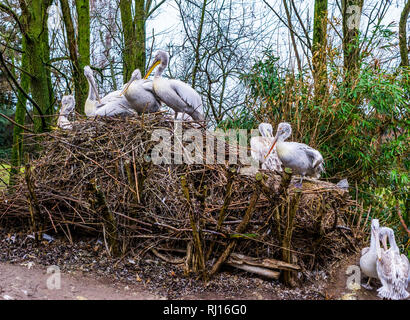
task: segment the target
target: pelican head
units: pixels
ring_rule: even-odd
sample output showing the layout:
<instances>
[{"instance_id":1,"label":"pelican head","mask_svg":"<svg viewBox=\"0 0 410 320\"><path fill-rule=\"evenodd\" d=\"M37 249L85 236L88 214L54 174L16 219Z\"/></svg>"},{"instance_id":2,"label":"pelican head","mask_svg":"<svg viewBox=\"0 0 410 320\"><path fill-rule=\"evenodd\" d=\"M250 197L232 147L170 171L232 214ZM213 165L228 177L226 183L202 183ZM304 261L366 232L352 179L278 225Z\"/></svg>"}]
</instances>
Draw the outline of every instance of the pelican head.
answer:
<instances>
[{"instance_id":1,"label":"pelican head","mask_svg":"<svg viewBox=\"0 0 410 320\"><path fill-rule=\"evenodd\" d=\"M84 69L84 75L87 79L91 88L90 89L90 94L92 90L93 91L98 102L101 103L101 101L97 88L94 77L92 69L91 70L90 66L85 66Z\"/></svg>"},{"instance_id":2,"label":"pelican head","mask_svg":"<svg viewBox=\"0 0 410 320\"><path fill-rule=\"evenodd\" d=\"M272 137L273 135L273 129L271 124L267 123L261 123L258 127L259 131L263 137Z\"/></svg>"},{"instance_id":3,"label":"pelican head","mask_svg":"<svg viewBox=\"0 0 410 320\"><path fill-rule=\"evenodd\" d=\"M145 75L144 79L147 79L148 77L152 72L158 65L161 65L158 71L158 75L161 75L163 71L167 67L169 59L169 56L167 52L160 50L158 50L155 55L154 58L153 62L148 70L147 74Z\"/></svg>"},{"instance_id":4,"label":"pelican head","mask_svg":"<svg viewBox=\"0 0 410 320\"><path fill-rule=\"evenodd\" d=\"M277 132L274 139L273 143L268 153L266 154L265 159L267 158L273 149L278 140L281 141L285 141L287 138L291 136L292 131L291 126L290 124L286 122L283 122L278 125L278 127Z\"/></svg>"},{"instance_id":5,"label":"pelican head","mask_svg":"<svg viewBox=\"0 0 410 320\"><path fill-rule=\"evenodd\" d=\"M399 251L399 249L396 243L395 238L394 232L391 228L387 227L381 227L379 231L379 236L383 244L384 250L388 250L387 245L387 237L389 240L390 248L391 248L396 251Z\"/></svg>"},{"instance_id":6,"label":"pelican head","mask_svg":"<svg viewBox=\"0 0 410 320\"><path fill-rule=\"evenodd\" d=\"M84 67L84 76L88 79L94 78L93 77L93 73L91 67L90 69L90 65L89 67L88 65Z\"/></svg>"},{"instance_id":7,"label":"pelican head","mask_svg":"<svg viewBox=\"0 0 410 320\"><path fill-rule=\"evenodd\" d=\"M126 93L126 92L133 81L137 80L141 80L141 71L139 69L135 69L132 74L129 82L125 85L123 90L120 94L120 96Z\"/></svg>"},{"instance_id":8,"label":"pelican head","mask_svg":"<svg viewBox=\"0 0 410 320\"><path fill-rule=\"evenodd\" d=\"M276 140L280 140L283 141L290 137L292 132L292 129L290 124L286 122L283 122L278 125L278 127L277 132L275 138Z\"/></svg>"},{"instance_id":9,"label":"pelican head","mask_svg":"<svg viewBox=\"0 0 410 320\"><path fill-rule=\"evenodd\" d=\"M64 95L61 101L62 106L60 112L60 114L68 116L74 109L75 107L75 101L73 96L71 95Z\"/></svg>"}]
</instances>

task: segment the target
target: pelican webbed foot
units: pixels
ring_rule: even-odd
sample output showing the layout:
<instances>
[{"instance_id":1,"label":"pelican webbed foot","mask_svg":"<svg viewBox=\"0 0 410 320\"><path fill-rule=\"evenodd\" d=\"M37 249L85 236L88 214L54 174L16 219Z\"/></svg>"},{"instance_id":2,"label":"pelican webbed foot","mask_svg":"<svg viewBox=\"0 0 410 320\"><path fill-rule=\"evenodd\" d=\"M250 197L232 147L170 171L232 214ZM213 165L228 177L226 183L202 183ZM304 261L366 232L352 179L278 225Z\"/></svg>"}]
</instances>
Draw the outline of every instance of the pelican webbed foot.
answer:
<instances>
[{"instance_id":1,"label":"pelican webbed foot","mask_svg":"<svg viewBox=\"0 0 410 320\"><path fill-rule=\"evenodd\" d=\"M371 279L370 277L367 282L368 283L362 284L360 285L367 290L373 290L373 287L370 285Z\"/></svg>"}]
</instances>

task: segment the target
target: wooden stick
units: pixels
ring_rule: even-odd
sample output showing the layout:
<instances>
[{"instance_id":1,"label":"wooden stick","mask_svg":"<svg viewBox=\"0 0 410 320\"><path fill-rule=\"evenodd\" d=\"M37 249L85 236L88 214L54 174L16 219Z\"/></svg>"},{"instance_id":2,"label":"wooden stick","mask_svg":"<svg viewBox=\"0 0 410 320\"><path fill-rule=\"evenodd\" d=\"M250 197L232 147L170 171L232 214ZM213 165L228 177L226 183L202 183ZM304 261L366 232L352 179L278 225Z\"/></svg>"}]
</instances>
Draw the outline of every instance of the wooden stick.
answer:
<instances>
[{"instance_id":1,"label":"wooden stick","mask_svg":"<svg viewBox=\"0 0 410 320\"><path fill-rule=\"evenodd\" d=\"M95 196L95 203L92 203L92 206L96 212L101 212L104 220L104 228L106 229L110 246L111 251L114 256L120 256L120 248L117 223L115 219L114 215L107 205L106 199L104 194L97 186L95 181L91 181L89 185Z\"/></svg>"},{"instance_id":2,"label":"wooden stick","mask_svg":"<svg viewBox=\"0 0 410 320\"><path fill-rule=\"evenodd\" d=\"M26 154L25 177L26 182L29 193L28 194L29 207L32 227L35 236L35 240L39 243L42 239L42 229L40 221L41 213L39 203L37 197L35 193L35 184L32 177L32 173L31 168L28 157L28 154Z\"/></svg>"},{"instance_id":3,"label":"wooden stick","mask_svg":"<svg viewBox=\"0 0 410 320\"><path fill-rule=\"evenodd\" d=\"M196 257L201 271L203 275L204 280L208 279L207 278L207 274L205 266L205 259L202 248L201 239L199 232L198 232L196 223L190 198L189 191L185 174L181 178L181 186L189 207L188 211L192 230L193 238L194 245L196 250L196 254L192 255L194 259Z\"/></svg>"},{"instance_id":4,"label":"wooden stick","mask_svg":"<svg viewBox=\"0 0 410 320\"><path fill-rule=\"evenodd\" d=\"M232 191L232 187L234 180L234 174L238 171L234 168L229 168L229 170L227 170L227 182L226 186L225 191L224 201L219 213L216 231L219 232L224 221L226 217L226 211L229 206L231 202ZM208 260L212 253L215 244L215 240L210 245L206 256L206 260Z\"/></svg>"},{"instance_id":5,"label":"wooden stick","mask_svg":"<svg viewBox=\"0 0 410 320\"><path fill-rule=\"evenodd\" d=\"M180 259L174 258L174 259L166 257L166 256L159 253L156 249L152 248L151 247L151 252L156 256L161 259L169 263L174 264L181 264L185 262L185 258L178 258Z\"/></svg>"},{"instance_id":6,"label":"wooden stick","mask_svg":"<svg viewBox=\"0 0 410 320\"><path fill-rule=\"evenodd\" d=\"M135 153L133 149L132 153L133 159L133 165L135 181L136 190L138 203L140 203L140 199L138 183L138 178L136 170L135 157Z\"/></svg>"},{"instance_id":7,"label":"wooden stick","mask_svg":"<svg viewBox=\"0 0 410 320\"><path fill-rule=\"evenodd\" d=\"M301 270L301 267L297 265L285 262L280 260L269 258L257 258L246 256L242 254L235 253L231 253L230 258L229 258L231 262L233 262L245 264L262 267L270 269L271 269L293 270L297 271Z\"/></svg>"},{"instance_id":8,"label":"wooden stick","mask_svg":"<svg viewBox=\"0 0 410 320\"><path fill-rule=\"evenodd\" d=\"M399 218L400 221L404 229L407 233L410 238L410 231L407 226L405 222L401 213L400 206L398 202L396 204L396 208Z\"/></svg>"},{"instance_id":9,"label":"wooden stick","mask_svg":"<svg viewBox=\"0 0 410 320\"><path fill-rule=\"evenodd\" d=\"M294 218L296 214L301 196L302 192L298 189L295 190L295 196L291 200L287 200L288 205L286 209L287 209L287 225L283 239L282 244L283 249L282 250L282 257L283 261L290 263L292 258L291 250L291 241L293 232L294 224ZM293 272L287 269L283 274L283 279L285 284L290 286L294 286L293 276Z\"/></svg>"},{"instance_id":10,"label":"wooden stick","mask_svg":"<svg viewBox=\"0 0 410 320\"><path fill-rule=\"evenodd\" d=\"M250 200L249 205L242 221L237 227L235 233L243 233L245 230L250 220L255 207L260 195L260 183L259 183L262 179L262 175L258 174L254 178L258 181L255 185L255 189ZM233 239L228 245L217 261L213 266L209 275L212 276L217 273L222 265L230 255L236 243L236 239Z\"/></svg>"},{"instance_id":11,"label":"wooden stick","mask_svg":"<svg viewBox=\"0 0 410 320\"><path fill-rule=\"evenodd\" d=\"M235 263L228 260L225 264L239 269L265 277L271 279L277 280L280 276L280 272L275 271L257 266L253 266L249 265Z\"/></svg>"}]
</instances>

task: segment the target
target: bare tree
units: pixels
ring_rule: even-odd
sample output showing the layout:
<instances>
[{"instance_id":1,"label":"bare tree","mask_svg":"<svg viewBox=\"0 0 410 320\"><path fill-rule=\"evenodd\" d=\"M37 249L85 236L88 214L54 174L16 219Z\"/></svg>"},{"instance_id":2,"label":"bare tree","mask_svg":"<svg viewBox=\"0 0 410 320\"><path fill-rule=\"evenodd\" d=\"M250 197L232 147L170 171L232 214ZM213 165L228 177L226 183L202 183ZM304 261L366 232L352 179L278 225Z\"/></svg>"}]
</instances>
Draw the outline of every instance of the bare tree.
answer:
<instances>
[{"instance_id":1,"label":"bare tree","mask_svg":"<svg viewBox=\"0 0 410 320\"><path fill-rule=\"evenodd\" d=\"M180 45L172 44L172 50L179 55L170 72L174 72L181 79L190 83L204 97L205 109L207 115L218 123L227 116L232 115L232 111L243 105L245 97L245 88L240 79L241 75L250 67L257 52L266 35L262 21L267 15L262 13L259 17L255 4L243 1L221 0L183 1L175 0L179 11L184 33L183 38Z\"/></svg>"}]
</instances>

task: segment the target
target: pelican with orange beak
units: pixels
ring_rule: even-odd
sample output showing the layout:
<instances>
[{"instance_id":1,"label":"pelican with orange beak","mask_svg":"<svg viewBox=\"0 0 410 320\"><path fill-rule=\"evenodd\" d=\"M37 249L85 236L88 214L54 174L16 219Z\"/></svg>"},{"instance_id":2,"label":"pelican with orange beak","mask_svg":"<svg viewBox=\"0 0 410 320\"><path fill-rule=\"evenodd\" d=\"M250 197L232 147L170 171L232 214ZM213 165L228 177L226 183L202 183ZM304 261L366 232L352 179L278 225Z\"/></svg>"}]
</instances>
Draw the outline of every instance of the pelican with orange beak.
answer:
<instances>
[{"instance_id":1,"label":"pelican with orange beak","mask_svg":"<svg viewBox=\"0 0 410 320\"><path fill-rule=\"evenodd\" d=\"M166 79L161 76L168 65L169 57L165 51L160 50L155 54L153 62L144 78L147 79L154 69L158 67L156 71L154 79L152 83L152 87L155 94L160 100L175 111L175 117L176 119L179 113L187 114L196 121L204 121L203 109L201 96L191 87L187 84L179 80L173 79Z\"/></svg>"},{"instance_id":2,"label":"pelican with orange beak","mask_svg":"<svg viewBox=\"0 0 410 320\"><path fill-rule=\"evenodd\" d=\"M320 152L305 144L294 142L286 142L285 140L290 137L292 132L291 125L285 122L281 122L278 126L277 132L270 149L266 155L265 159L269 156L276 144L276 152L279 159L285 167L291 168L293 173L301 175L300 181L295 185L300 188L302 186L302 182L305 176L315 177L316 179L320 178L321 173L324 172L324 161Z\"/></svg>"}]
</instances>

